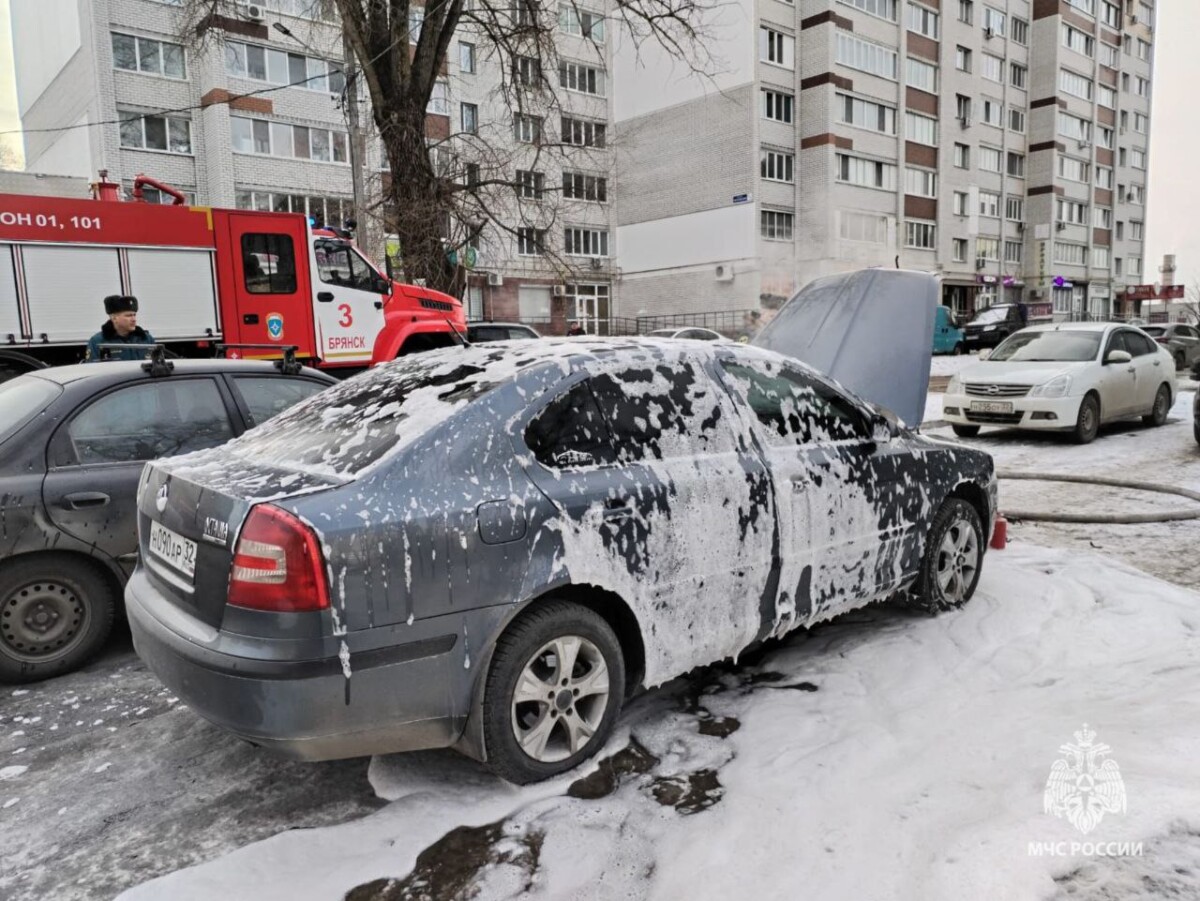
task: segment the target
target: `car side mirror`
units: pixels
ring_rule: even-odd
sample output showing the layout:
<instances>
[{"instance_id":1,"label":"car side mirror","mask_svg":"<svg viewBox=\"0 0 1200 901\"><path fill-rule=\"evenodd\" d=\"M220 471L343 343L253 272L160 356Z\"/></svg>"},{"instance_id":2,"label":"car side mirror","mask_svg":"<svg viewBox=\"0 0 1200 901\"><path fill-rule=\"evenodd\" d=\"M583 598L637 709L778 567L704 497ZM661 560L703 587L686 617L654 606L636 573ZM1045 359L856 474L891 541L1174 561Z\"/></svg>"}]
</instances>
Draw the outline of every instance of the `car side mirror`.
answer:
<instances>
[{"instance_id":1,"label":"car side mirror","mask_svg":"<svg viewBox=\"0 0 1200 901\"><path fill-rule=\"evenodd\" d=\"M1133 358L1129 352L1121 350L1114 350L1109 352L1105 360L1105 364L1121 364L1131 362Z\"/></svg>"},{"instance_id":2,"label":"car side mirror","mask_svg":"<svg viewBox=\"0 0 1200 901\"><path fill-rule=\"evenodd\" d=\"M889 442L896 436L897 432L892 422L886 417L881 414L875 413L871 419L871 440L877 444L885 444Z\"/></svg>"}]
</instances>

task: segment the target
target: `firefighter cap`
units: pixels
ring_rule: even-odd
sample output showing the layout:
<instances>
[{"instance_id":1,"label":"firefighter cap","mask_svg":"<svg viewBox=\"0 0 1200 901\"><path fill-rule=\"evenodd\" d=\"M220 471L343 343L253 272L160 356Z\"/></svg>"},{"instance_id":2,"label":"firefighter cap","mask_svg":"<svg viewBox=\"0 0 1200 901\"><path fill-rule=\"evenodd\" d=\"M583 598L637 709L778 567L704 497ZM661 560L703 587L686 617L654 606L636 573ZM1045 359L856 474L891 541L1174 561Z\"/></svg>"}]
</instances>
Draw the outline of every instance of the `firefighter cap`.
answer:
<instances>
[{"instance_id":1,"label":"firefighter cap","mask_svg":"<svg viewBox=\"0 0 1200 901\"><path fill-rule=\"evenodd\" d=\"M104 303L106 314L110 315L127 312L138 312L138 301L136 297L131 295L117 295L105 296Z\"/></svg>"}]
</instances>

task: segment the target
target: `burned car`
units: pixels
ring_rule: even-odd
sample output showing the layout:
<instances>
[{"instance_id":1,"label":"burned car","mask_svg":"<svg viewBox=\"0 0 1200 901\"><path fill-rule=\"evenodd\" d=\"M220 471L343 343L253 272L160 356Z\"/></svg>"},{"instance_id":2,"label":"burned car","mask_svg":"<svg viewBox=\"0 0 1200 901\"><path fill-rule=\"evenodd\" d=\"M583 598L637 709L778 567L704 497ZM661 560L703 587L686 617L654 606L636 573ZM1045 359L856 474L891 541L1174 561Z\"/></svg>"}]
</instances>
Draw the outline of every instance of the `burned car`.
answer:
<instances>
[{"instance_id":1,"label":"burned car","mask_svg":"<svg viewBox=\"0 0 1200 901\"><path fill-rule=\"evenodd\" d=\"M347 381L222 447L148 465L139 493L140 558L125 595L136 650L163 681L201 715L251 742L308 760L453 746L520 784L570 769L600 749L629 693L876 600L897 596L933 613L964 603L975 590L997 502L993 462L984 452L923 437L809 366L764 348L705 342L579 338L451 348L399 360ZM915 324L901 332L927 373L933 293L920 294ZM846 325L851 320L802 300L768 337L778 344L814 314ZM919 399L913 385L897 390L895 371L886 383L901 408ZM850 282L816 286L838 304ZM881 297L875 275L857 285ZM881 370L860 374L863 386L876 383Z\"/></svg>"}]
</instances>

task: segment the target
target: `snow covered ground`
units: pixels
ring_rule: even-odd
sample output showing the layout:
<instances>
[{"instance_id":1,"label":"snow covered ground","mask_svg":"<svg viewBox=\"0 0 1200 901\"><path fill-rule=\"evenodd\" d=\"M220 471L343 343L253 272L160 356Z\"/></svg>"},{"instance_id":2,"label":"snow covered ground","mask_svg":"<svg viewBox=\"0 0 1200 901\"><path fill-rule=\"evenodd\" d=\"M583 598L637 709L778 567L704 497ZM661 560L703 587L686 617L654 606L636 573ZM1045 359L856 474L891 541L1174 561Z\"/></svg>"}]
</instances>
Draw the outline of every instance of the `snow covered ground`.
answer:
<instances>
[{"instance_id":1,"label":"snow covered ground","mask_svg":"<svg viewBox=\"0 0 1200 901\"><path fill-rule=\"evenodd\" d=\"M870 607L742 658L739 664L706 668L634 700L600 760L551 783L515 789L447 751L309 766L281 761L234 741L180 707L126 651L112 665L0 695L0 893L6 900L107 898L128 887L122 899L227 899L598 898L1041 899L1200 898L1200 691L1200 596L1193 589L1200 564L1200 522L1157 526L1012 525L1009 549L988 554L978 595L960 611L929 619L892 606ZM1161 429L1119 424L1085 448L1058 437L990 429L970 442L993 452L1001 468L1115 475L1200 488L1200 450L1192 438L1189 392ZM1086 833L1043 810L1047 777L1086 723L1121 775L1126 803ZM1162 499L1091 493L1061 483L1004 483L1001 502L1056 509L1078 504L1161 506ZM931 395L927 420L940 416L940 395Z\"/></svg>"},{"instance_id":2,"label":"snow covered ground","mask_svg":"<svg viewBox=\"0 0 1200 901\"><path fill-rule=\"evenodd\" d=\"M369 778L388 806L369 816L340 826L288 832L129 890L122 899L285 899L450 897L655 898L1003 899L1200 897L1200 784L1193 767L1200 754L1200 595L1187 589L1200 565L1200 528L1193 522L1166 527L1015 525L1009 549L989 555L978 594L964 609L936 618L917 617L892 606L873 607L791 638L733 666L712 667L641 697L628 708L604 761L550 783L519 789L497 781L469 762L441 752L374 759ZM1054 437L994 431L979 438L1003 467L1122 475L1200 487L1200 452L1191 436L1190 394L1185 394L1162 429L1118 425L1082 449ZM1124 802L1086 833L1043 809L1047 780L1064 744L1104 743L1123 782ZM1043 483L1023 504L1070 505L1077 487ZM1133 568L1139 564L1180 583L1161 582Z\"/></svg>"}]
</instances>

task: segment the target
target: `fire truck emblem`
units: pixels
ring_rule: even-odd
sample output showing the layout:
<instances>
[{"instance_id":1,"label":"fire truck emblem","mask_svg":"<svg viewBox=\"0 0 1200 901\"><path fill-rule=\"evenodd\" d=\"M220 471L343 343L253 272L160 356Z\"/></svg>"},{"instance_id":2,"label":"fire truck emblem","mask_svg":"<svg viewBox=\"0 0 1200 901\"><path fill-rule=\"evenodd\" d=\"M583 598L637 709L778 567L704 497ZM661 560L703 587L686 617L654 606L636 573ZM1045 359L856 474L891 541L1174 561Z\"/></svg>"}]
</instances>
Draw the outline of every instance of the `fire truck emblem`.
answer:
<instances>
[{"instance_id":1,"label":"fire truck emblem","mask_svg":"<svg viewBox=\"0 0 1200 901\"><path fill-rule=\"evenodd\" d=\"M278 313L269 313L266 319L266 324L268 335L272 340L278 340L282 339L283 335L284 322L282 314Z\"/></svg>"},{"instance_id":2,"label":"fire truck emblem","mask_svg":"<svg viewBox=\"0 0 1200 901\"><path fill-rule=\"evenodd\" d=\"M1112 750L1107 744L1095 742L1096 734L1084 724L1083 729L1074 733L1076 743L1061 745L1059 751L1066 756L1054 763L1047 781L1044 793L1044 811L1060 818L1064 818L1086 835L1099 824L1105 813L1126 813L1126 796L1124 783L1115 759L1104 759Z\"/></svg>"}]
</instances>

